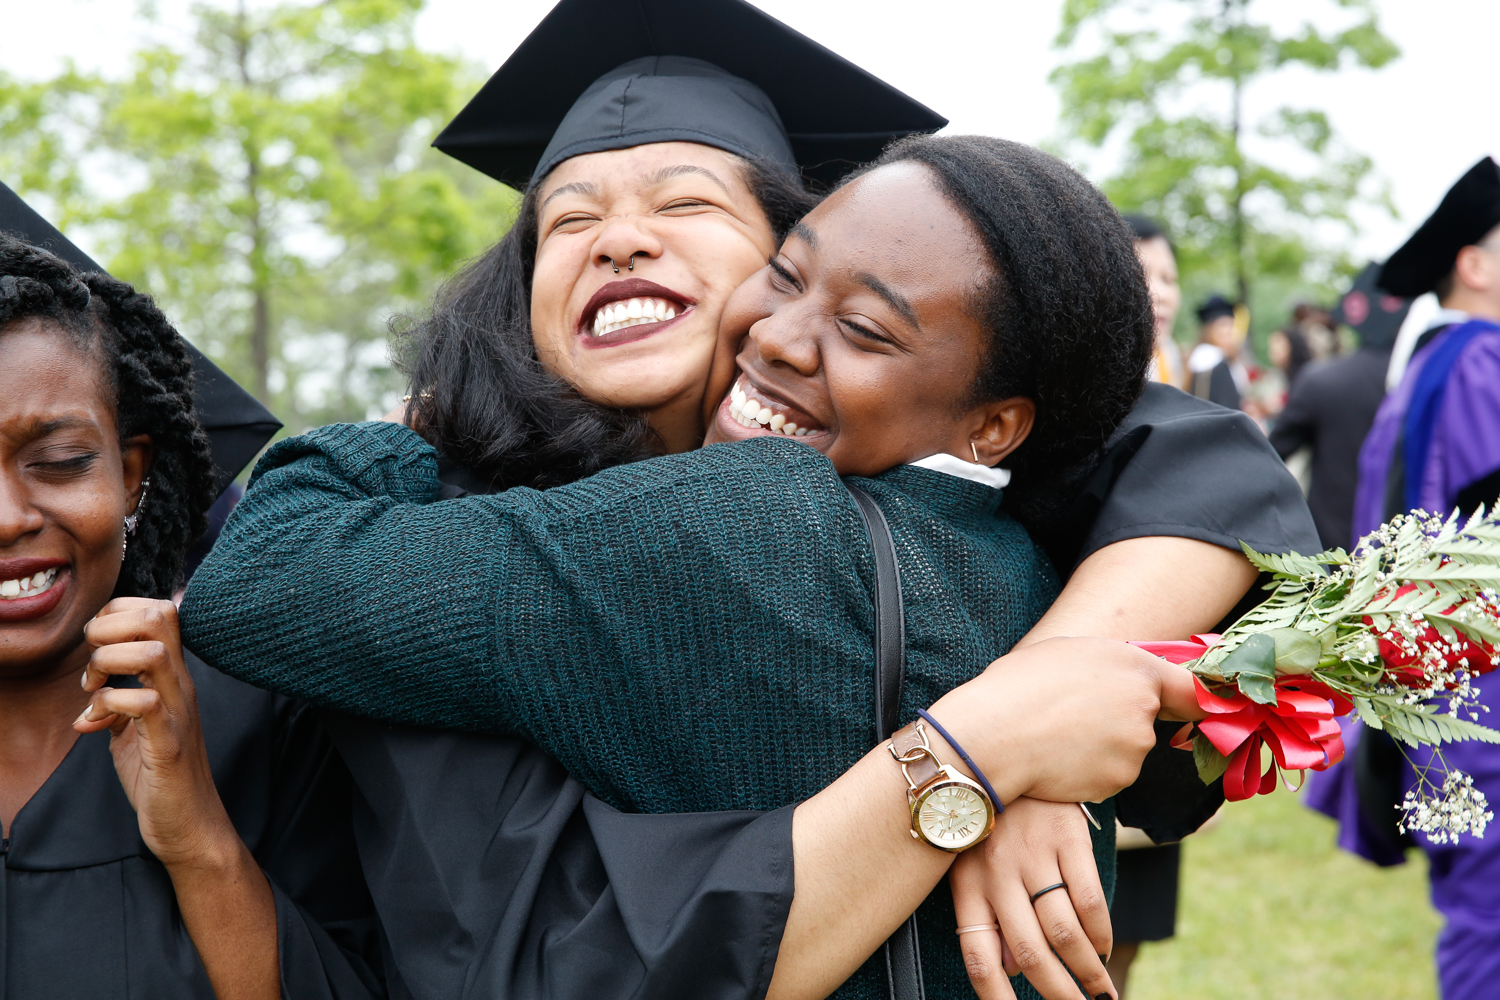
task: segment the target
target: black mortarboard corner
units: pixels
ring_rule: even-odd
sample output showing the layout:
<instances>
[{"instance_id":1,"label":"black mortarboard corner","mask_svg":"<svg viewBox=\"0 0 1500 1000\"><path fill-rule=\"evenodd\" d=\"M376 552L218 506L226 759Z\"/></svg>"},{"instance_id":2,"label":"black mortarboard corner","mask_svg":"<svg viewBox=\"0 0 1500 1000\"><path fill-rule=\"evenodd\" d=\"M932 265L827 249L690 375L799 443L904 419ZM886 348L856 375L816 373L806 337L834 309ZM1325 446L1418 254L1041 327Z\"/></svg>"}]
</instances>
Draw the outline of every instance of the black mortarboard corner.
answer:
<instances>
[{"instance_id":1,"label":"black mortarboard corner","mask_svg":"<svg viewBox=\"0 0 1500 1000\"><path fill-rule=\"evenodd\" d=\"M223 491L282 426L272 413L192 345L184 340L194 367L195 383L194 400L200 421L209 435L215 468L216 496ZM29 206L7 186L0 182L0 228L52 253L84 272L104 270Z\"/></svg>"},{"instance_id":2,"label":"black mortarboard corner","mask_svg":"<svg viewBox=\"0 0 1500 1000\"><path fill-rule=\"evenodd\" d=\"M665 141L694 141L744 155L766 157L821 181L834 181L856 165L874 159L891 139L943 128L947 120L812 40L740 0L561 0L436 139L435 147L500 181L519 188L569 156Z\"/></svg>"},{"instance_id":3,"label":"black mortarboard corner","mask_svg":"<svg viewBox=\"0 0 1500 1000\"><path fill-rule=\"evenodd\" d=\"M1228 299L1221 295L1216 294L1211 296L1197 308L1196 314L1200 324L1206 324L1216 319L1233 316L1235 312L1235 307Z\"/></svg>"},{"instance_id":4,"label":"black mortarboard corner","mask_svg":"<svg viewBox=\"0 0 1500 1000\"><path fill-rule=\"evenodd\" d=\"M1396 295L1414 297L1433 290L1441 279L1452 270L1460 250L1479 241L1500 223L1500 168L1491 157L1484 157L1450 188L1435 211L1387 261L1379 280L1380 287Z\"/></svg>"},{"instance_id":5,"label":"black mortarboard corner","mask_svg":"<svg viewBox=\"0 0 1500 1000\"><path fill-rule=\"evenodd\" d=\"M1392 346L1410 308L1412 299L1390 294L1377 286L1381 271L1381 264L1372 262L1364 268L1332 312L1331 317L1335 324L1345 324L1355 330L1362 346L1385 349Z\"/></svg>"}]
</instances>

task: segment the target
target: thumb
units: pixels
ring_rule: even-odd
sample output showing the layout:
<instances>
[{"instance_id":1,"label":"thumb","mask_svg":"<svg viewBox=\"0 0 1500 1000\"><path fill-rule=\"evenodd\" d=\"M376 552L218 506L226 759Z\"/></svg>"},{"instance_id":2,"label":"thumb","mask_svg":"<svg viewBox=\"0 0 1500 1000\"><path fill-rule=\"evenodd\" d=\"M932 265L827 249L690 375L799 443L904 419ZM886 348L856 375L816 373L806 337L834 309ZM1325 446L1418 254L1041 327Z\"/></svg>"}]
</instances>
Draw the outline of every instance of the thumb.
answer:
<instances>
[{"instance_id":1,"label":"thumb","mask_svg":"<svg viewBox=\"0 0 1500 1000\"><path fill-rule=\"evenodd\" d=\"M1159 718L1168 721L1196 721L1205 718L1206 714L1198 704L1194 677L1188 668L1157 658L1157 670L1161 685Z\"/></svg>"}]
</instances>

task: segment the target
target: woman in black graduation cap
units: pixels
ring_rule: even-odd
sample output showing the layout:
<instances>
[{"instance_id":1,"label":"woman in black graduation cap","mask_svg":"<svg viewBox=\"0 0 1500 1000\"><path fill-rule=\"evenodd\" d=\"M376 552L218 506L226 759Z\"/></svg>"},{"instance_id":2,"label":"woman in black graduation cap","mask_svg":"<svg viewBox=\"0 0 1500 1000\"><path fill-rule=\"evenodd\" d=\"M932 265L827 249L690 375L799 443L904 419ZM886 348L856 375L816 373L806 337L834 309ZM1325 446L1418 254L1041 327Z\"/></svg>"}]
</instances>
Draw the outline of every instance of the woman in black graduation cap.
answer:
<instances>
[{"instance_id":1,"label":"woman in black graduation cap","mask_svg":"<svg viewBox=\"0 0 1500 1000\"><path fill-rule=\"evenodd\" d=\"M81 274L60 258L0 232L0 610L0 997L165 998L375 997L384 993L371 969L376 935L374 911L353 855L347 774L311 716L293 703L227 678L181 648L169 595L180 578L183 556L215 494L214 457L192 404L192 368L187 346L147 297L102 273ZM16 205L0 204L0 225L13 223ZM65 244L55 232L32 238Z\"/></svg>"}]
</instances>

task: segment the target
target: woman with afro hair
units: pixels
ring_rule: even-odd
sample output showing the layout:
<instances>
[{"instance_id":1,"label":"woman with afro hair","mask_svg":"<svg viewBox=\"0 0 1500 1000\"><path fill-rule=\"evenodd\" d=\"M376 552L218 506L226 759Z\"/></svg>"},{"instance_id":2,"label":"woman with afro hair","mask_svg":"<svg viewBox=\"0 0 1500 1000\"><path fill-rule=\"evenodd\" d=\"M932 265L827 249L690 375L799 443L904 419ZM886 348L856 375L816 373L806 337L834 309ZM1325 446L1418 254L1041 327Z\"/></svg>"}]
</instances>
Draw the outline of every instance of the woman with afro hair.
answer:
<instances>
[{"instance_id":1,"label":"woman with afro hair","mask_svg":"<svg viewBox=\"0 0 1500 1000\"><path fill-rule=\"evenodd\" d=\"M103 273L82 273L49 252L0 233L0 778L0 997L270 998L285 995L346 1000L382 995L370 958L377 927L351 843L349 780L314 716L298 704L227 678L181 647L171 595L215 493L210 445L193 405L193 369L186 344L148 297Z\"/></svg>"}]
</instances>

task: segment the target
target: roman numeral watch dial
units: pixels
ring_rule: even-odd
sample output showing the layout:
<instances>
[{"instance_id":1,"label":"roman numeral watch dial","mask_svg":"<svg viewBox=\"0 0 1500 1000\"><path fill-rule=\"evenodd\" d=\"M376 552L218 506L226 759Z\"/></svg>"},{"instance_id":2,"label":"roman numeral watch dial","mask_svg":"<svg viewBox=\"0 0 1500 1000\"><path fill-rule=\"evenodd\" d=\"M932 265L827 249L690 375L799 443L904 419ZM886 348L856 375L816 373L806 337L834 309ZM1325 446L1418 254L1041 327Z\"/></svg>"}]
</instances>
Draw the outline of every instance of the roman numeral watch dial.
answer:
<instances>
[{"instance_id":1,"label":"roman numeral watch dial","mask_svg":"<svg viewBox=\"0 0 1500 1000\"><path fill-rule=\"evenodd\" d=\"M931 844L953 850L962 850L979 842L988 829L991 809L982 792L961 785L944 784L926 793L917 803L916 821L924 838Z\"/></svg>"},{"instance_id":2,"label":"roman numeral watch dial","mask_svg":"<svg viewBox=\"0 0 1500 1000\"><path fill-rule=\"evenodd\" d=\"M933 753L924 724L917 721L897 732L890 741L890 751L900 766L907 783L912 822L911 835L941 850L953 853L961 852L983 841L993 829L995 814L993 803L983 788L950 765L943 765Z\"/></svg>"}]
</instances>

